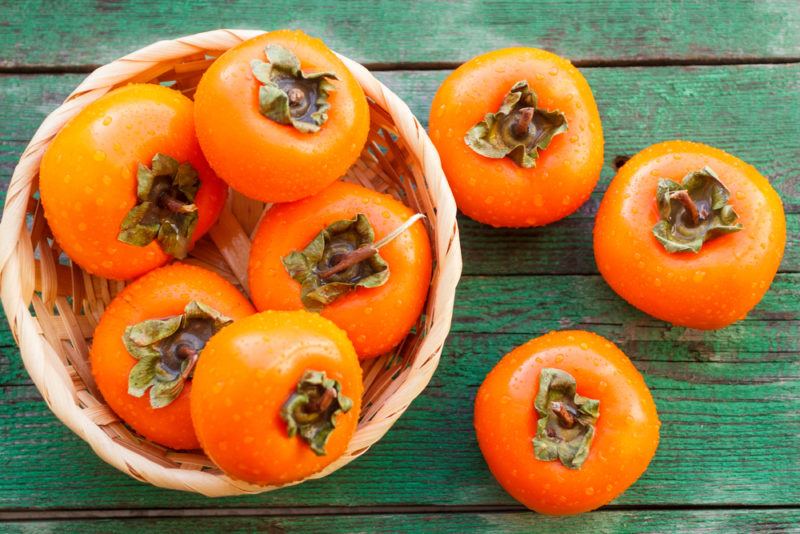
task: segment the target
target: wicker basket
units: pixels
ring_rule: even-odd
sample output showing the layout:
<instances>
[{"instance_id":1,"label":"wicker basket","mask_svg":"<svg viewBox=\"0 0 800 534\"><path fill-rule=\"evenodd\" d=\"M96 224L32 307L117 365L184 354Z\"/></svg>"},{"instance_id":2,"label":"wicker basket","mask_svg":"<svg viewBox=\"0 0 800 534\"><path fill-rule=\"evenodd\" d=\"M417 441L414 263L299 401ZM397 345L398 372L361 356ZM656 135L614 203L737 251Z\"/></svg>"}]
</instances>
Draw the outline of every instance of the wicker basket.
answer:
<instances>
[{"instance_id":1,"label":"wicker basket","mask_svg":"<svg viewBox=\"0 0 800 534\"><path fill-rule=\"evenodd\" d=\"M221 52L263 32L238 30L217 30L153 44L96 70L41 124L15 169L8 191L0 231L1 300L26 368L51 410L104 460L132 477L161 487L197 492L211 497L265 492L275 487L254 486L226 477L204 454L171 451L134 435L107 406L94 385L87 357L92 333L105 307L125 284L89 275L67 259L52 238L37 197L38 169L43 152L62 126L88 104L118 86L133 82L174 82L173 87L191 96L203 72ZM433 278L424 314L414 331L394 353L363 363L365 392L361 420L347 453L313 478L325 476L356 458L379 440L425 387L436 369L451 320L456 285L462 269L454 200L445 180L437 154L426 133L406 105L359 64L342 56L370 100L371 128L366 149L344 179L392 194L427 217L435 261ZM212 269L246 291L246 268L251 234L266 206L233 193L216 226L197 245L187 261Z\"/></svg>"}]
</instances>

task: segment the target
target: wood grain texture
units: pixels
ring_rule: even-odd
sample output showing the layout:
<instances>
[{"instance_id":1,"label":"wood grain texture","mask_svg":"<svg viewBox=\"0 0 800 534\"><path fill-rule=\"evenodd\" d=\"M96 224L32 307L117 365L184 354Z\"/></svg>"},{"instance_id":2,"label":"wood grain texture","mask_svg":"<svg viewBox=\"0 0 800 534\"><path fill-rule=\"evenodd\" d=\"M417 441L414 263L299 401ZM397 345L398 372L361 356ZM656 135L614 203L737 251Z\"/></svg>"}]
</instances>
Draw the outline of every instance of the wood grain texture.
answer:
<instances>
[{"instance_id":1,"label":"wood grain texture","mask_svg":"<svg viewBox=\"0 0 800 534\"><path fill-rule=\"evenodd\" d=\"M0 67L74 66L104 63L154 41L217 28L300 28L323 39L332 48L360 62L395 65L413 63L462 62L479 53L496 48L519 45L544 47L577 61L588 63L673 60L698 61L786 59L800 55L800 5L792 0L753 2L741 0L714 3L713 14L703 0L658 2L582 0L578 1L546 0L527 7L501 0L472 0L455 2L415 1L408 2L353 0L344 1L234 0L222 5L216 2L101 1L81 0L59 4L43 0L17 2L6 0L0 13Z\"/></svg>"},{"instance_id":2,"label":"wood grain texture","mask_svg":"<svg viewBox=\"0 0 800 534\"><path fill-rule=\"evenodd\" d=\"M593 90L603 122L606 157L598 189L579 213L590 217L615 171L613 163L616 156L632 154L655 142L677 138L703 142L728 151L755 166L770 179L782 197L788 212L800 213L800 147L796 141L800 134L800 64L744 66L633 68L581 68ZM0 75L0 93L3 97L3 105L0 109L0 171L6 181L26 143L47 113L56 107L82 79L83 75ZM412 111L423 124L427 125L431 101L440 83L450 71L394 71L377 73L378 78L408 103Z\"/></svg>"},{"instance_id":3,"label":"wood grain texture","mask_svg":"<svg viewBox=\"0 0 800 534\"><path fill-rule=\"evenodd\" d=\"M5 387L0 404L0 448L14 463L0 482L0 507L29 508L118 508L159 507L167 498L172 506L189 507L327 505L505 505L514 503L493 481L477 449L471 419L475 389L500 356L530 338L554 328L588 328L618 343L641 370L653 392L663 424L662 441L655 459L641 480L616 502L625 505L696 505L791 504L800 502L800 377L797 331L800 324L800 275L781 275L752 317L731 328L711 333L668 327L628 307L596 276L466 277L459 289L454 327L433 382L381 442L355 463L323 480L256 497L214 500L156 489L128 479L106 465L51 415L31 386Z\"/></svg>"},{"instance_id":4,"label":"wood grain texture","mask_svg":"<svg viewBox=\"0 0 800 534\"><path fill-rule=\"evenodd\" d=\"M465 335L502 333L520 335L520 344L529 337L555 329L574 328L594 330L619 344L623 350L641 361L750 363L781 361L795 363L800 349L800 339L797 335L800 318L800 273L779 275L764 299L745 320L720 330L702 331L670 326L635 309L617 297L599 276L567 276L483 277L465 276L459 285L452 332L445 350ZM0 334L0 386L30 385L30 380L23 367L7 325L4 321Z\"/></svg>"},{"instance_id":5,"label":"wood grain texture","mask_svg":"<svg viewBox=\"0 0 800 534\"><path fill-rule=\"evenodd\" d=\"M616 156L632 154L652 143L670 138L683 138L704 142L727 150L754 165L771 180L783 199L787 214L788 232L787 247L781 271L800 271L800 145L796 141L800 136L800 69L799 65L582 69L594 90L603 120L606 142L606 161L597 190L578 212L564 220L543 228L523 229L494 229L460 216L465 274L590 274L598 272L591 251L591 235L594 215L606 186L615 173L613 163ZM4 97L4 106L0 107L0 180L7 181L24 146L48 111L53 110L81 79L82 75L0 75L0 92ZM402 97L421 121L427 125L431 97L448 71L402 71L377 73L379 78Z\"/></svg>"},{"instance_id":6,"label":"wood grain texture","mask_svg":"<svg viewBox=\"0 0 800 534\"><path fill-rule=\"evenodd\" d=\"M1 444L6 457L13 459L14 470L7 470L0 484L0 504L3 508L76 509L155 508L167 503L170 508L254 507L330 506L429 505L510 505L515 502L493 481L478 450L471 424L472 403L477 385L499 355L528 338L527 336L459 336L460 341L452 343L444 371L380 443L353 464L323 480L259 496L210 500L196 495L161 490L135 482L100 461L91 450L53 417L31 387L4 388L0 411L4 432ZM620 505L715 506L773 504L792 505L800 500L800 492L795 481L800 474L798 437L797 392L800 381L796 366L789 362L709 363L637 362L654 394L662 421L662 441L656 457L645 475L614 503ZM667 342L655 352L669 352ZM780 469L773 468L776 457L781 459Z\"/></svg>"},{"instance_id":7,"label":"wood grain texture","mask_svg":"<svg viewBox=\"0 0 800 534\"><path fill-rule=\"evenodd\" d=\"M211 500L196 495L164 491L133 481L102 462L48 411L23 369L5 321L0 334L0 519L23 520L32 509L40 520L2 524L3 531L279 531L576 531L616 532L791 531L800 521L800 245L800 63L776 65L582 69L594 90L602 116L606 140L606 162L598 189L576 214L547 228L497 230L460 217L466 275L459 288L452 332L431 385L380 443L354 463L324 480L260 496ZM304 27L350 57L386 69L409 64L429 69L458 63L486 49L515 44L544 46L585 64L788 61L800 54L800 4L791 1L718 3L711 15L705 2L548 2L537 3L536 13L521 23L513 2L387 2L307 2L303 3L234 1L223 7L207 2L73 2L65 9L48 2L0 2L0 70L73 70L109 60L156 39L219 27ZM773 287L747 319L721 331L703 332L672 327L642 314L617 297L597 274L591 250L592 219L614 170L613 159L668 138L685 138L716 145L750 162L768 176L785 201L789 233L786 254ZM663 424L661 445L652 465L640 481L604 511L572 518L551 518L525 513L492 479L477 448L471 421L475 389L500 356L535 335L561 328L588 328L616 342L634 361L652 389ZM83 79L83 74L0 74L0 182L7 183L18 157L40 121ZM431 97L448 70L382 71L377 76L407 102L426 125ZM118 518L139 513L184 517Z\"/></svg>"},{"instance_id":8,"label":"wood grain texture","mask_svg":"<svg viewBox=\"0 0 800 534\"><path fill-rule=\"evenodd\" d=\"M501 513L445 513L423 512L408 514L325 515L312 517L301 515L249 517L169 517L57 521L36 521L9 523L4 524L4 531L11 533L67 532L94 533L146 532L155 534L191 531L198 534L224 531L229 534L260 532L324 532L328 534L362 532L385 533L462 533L466 532L503 533L591 532L599 534L610 533L628 534L650 532L690 533L703 532L792 532L800 520L800 510L767 509L750 511L736 510L699 510L675 512L666 510L604 511L569 517L548 517L521 511L512 511Z\"/></svg>"}]
</instances>

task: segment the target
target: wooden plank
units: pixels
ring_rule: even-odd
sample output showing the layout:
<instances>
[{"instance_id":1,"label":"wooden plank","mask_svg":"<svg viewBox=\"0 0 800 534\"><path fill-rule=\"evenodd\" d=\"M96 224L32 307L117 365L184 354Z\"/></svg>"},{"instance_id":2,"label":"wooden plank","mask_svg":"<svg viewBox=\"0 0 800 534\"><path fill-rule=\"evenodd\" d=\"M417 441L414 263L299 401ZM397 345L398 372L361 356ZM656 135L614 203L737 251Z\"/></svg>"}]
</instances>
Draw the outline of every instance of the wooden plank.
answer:
<instances>
[{"instance_id":1,"label":"wooden plank","mask_svg":"<svg viewBox=\"0 0 800 534\"><path fill-rule=\"evenodd\" d=\"M600 194L595 194L592 200L583 207L580 212L546 227L526 229L493 229L459 214L459 224L465 275L528 275L551 274L598 274L593 252L592 235L597 204L594 199ZM783 260L779 268L780 272L800 272L800 213L788 213L786 217L787 225L787 242Z\"/></svg>"},{"instance_id":2,"label":"wooden plank","mask_svg":"<svg viewBox=\"0 0 800 534\"><path fill-rule=\"evenodd\" d=\"M512 277L498 276L464 278L458 289L456 309L457 318L450 331L460 333L525 333L577 327L581 328L599 325L621 325L630 327L652 327L660 331L689 331L679 327L672 327L635 309L617 296L600 276L560 276ZM798 303L800 299L800 274L783 274L777 276L763 300L751 311L743 325L752 320L761 320L782 328L790 326L781 324L798 321ZM699 338L717 335L717 332L690 331ZM759 335L754 328L749 334L753 336ZM796 335L797 330L788 330L791 334Z\"/></svg>"},{"instance_id":3,"label":"wooden plank","mask_svg":"<svg viewBox=\"0 0 800 534\"><path fill-rule=\"evenodd\" d=\"M493 229L462 217L460 223L466 274L589 274L597 272L591 252L591 232L595 213L603 192L614 173L613 162L617 156L633 153L650 143L665 139L681 137L710 143L730 151L755 165L770 178L783 198L788 217L788 244L781 270L788 273L800 271L800 146L795 141L800 135L800 65L737 66L736 67L583 69L596 92L604 123L606 142L606 161L599 186L588 202L573 216L545 228L525 229ZM0 90L5 104L0 111L0 180L7 180L27 140L48 111L54 108L81 79L81 75L17 76L0 76ZM413 112L426 124L431 98L447 71L423 72L379 72L379 77L409 103Z\"/></svg>"},{"instance_id":4,"label":"wooden plank","mask_svg":"<svg viewBox=\"0 0 800 534\"><path fill-rule=\"evenodd\" d=\"M190 531L196 533L213 532L242 533L259 532L324 532L328 534L360 532L406 532L410 533L429 532L445 533L482 532L524 533L547 532L576 532L613 533L658 532L683 533L710 532L789 532L794 530L800 520L800 511L793 509L735 510L648 510L604 511L568 517L548 517L524 511L469 513L446 513L430 511L407 514L322 515L318 516L296 515L249 517L149 517L102 519L82 519L66 521L44 520L4 523L4 531L11 533L50 532L62 532L101 533L146 532L153 534Z\"/></svg>"},{"instance_id":5,"label":"wooden plank","mask_svg":"<svg viewBox=\"0 0 800 534\"><path fill-rule=\"evenodd\" d=\"M465 276L459 285L450 344L463 335L500 333L530 335L555 329L572 328L591 329L620 343L626 352L657 361L696 362L763 361L795 361L800 350L800 339L797 335L797 323L800 318L800 273L779 275L764 299L746 319L722 330L706 332L670 326L638 311L617 297L599 276L527 276L485 277ZM4 318L0 323L0 386L26 385L31 384ZM651 343L664 343L654 348ZM656 348L662 352L654 355Z\"/></svg>"},{"instance_id":6,"label":"wooden plank","mask_svg":"<svg viewBox=\"0 0 800 534\"><path fill-rule=\"evenodd\" d=\"M581 68L593 90L603 122L605 142L605 161L597 191L579 213L585 216L592 216L609 182L615 173L614 161L617 157L632 155L650 144L669 139L683 139L701 142L726 150L757 167L772 183L783 199L786 211L800 212L800 147L795 141L800 135L800 64L788 65L727 66L723 67L596 68ZM426 125L432 98L441 82L450 71L401 71L376 73L377 77L406 101L414 114Z\"/></svg>"},{"instance_id":7,"label":"wooden plank","mask_svg":"<svg viewBox=\"0 0 800 534\"><path fill-rule=\"evenodd\" d=\"M48 412L31 387L5 388L0 409L3 431L0 441L9 466L0 482L0 507L14 509L193 507L290 507L302 502L304 506L447 505L509 505L513 503L491 477L478 450L471 424L472 404L475 388L500 353L521 341L520 336L465 337L451 345L450 354L433 383L382 441L356 462L325 479L259 496L211 500L195 495L160 490L136 482L103 463ZM796 364L784 362L750 363L639 363L655 396L663 423L661 447L644 477L615 502L619 505L790 505L800 501L799 475L798 412L800 381ZM471 350L467 342L487 353Z\"/></svg>"},{"instance_id":8,"label":"wooden plank","mask_svg":"<svg viewBox=\"0 0 800 534\"><path fill-rule=\"evenodd\" d=\"M754 165L771 180L783 199L788 212L800 212L800 146L795 142L800 135L800 64L709 67L616 68L587 68L582 70L593 89L603 121L606 155L600 183L594 196L581 211L582 215L591 216L615 170L613 164L617 156L633 154L650 144L667 139L681 138L704 142L729 151ZM0 176L6 181L24 146L46 114L57 106L82 79L83 75L0 75L0 91L4 104L0 110ZM375 73L379 79L406 101L414 114L426 125L433 96L442 80L451 71L395 71Z\"/></svg>"},{"instance_id":9,"label":"wooden plank","mask_svg":"<svg viewBox=\"0 0 800 534\"><path fill-rule=\"evenodd\" d=\"M5 388L0 403L0 448L3 452L4 480L0 482L0 506L17 508L122 507L234 507L315 505L452 504L514 505L490 477L475 446L471 423L472 397L484 374L503 353L537 333L564 327L588 327L620 343L646 374L664 419L663 444L650 472L618 501L618 505L701 504L795 504L800 500L798 446L798 295L800 291L797 254L798 217L789 216L790 246L781 274L765 299L747 320L723 331L706 333L668 327L641 314L616 297L598 276L467 276L461 283L452 335L434 382L386 438L363 458L326 480L259 497L210 501L200 497L157 490L130 480L104 464L48 412L22 371L6 330L0 331L0 384L24 384ZM632 69L585 69L597 94L606 126L607 162L599 192L607 185L614 155L629 153L652 141L681 135L717 144L752 162L773 179L792 215L800 213L798 146L800 65L783 66ZM466 272L475 274L594 273L589 231L599 193L576 216L546 229L498 231L462 220ZM0 76L0 172L6 180L25 142L45 113L76 85L81 76ZM381 73L382 79L401 94L424 120L431 95L446 71ZM518 267L506 267L498 258L513 251ZM776 455L786 461L777 469L773 463Z\"/></svg>"},{"instance_id":10,"label":"wooden plank","mask_svg":"<svg viewBox=\"0 0 800 534\"><path fill-rule=\"evenodd\" d=\"M800 502L800 439L800 369L797 365L800 288L800 274L781 275L772 291L751 318L729 329L708 333L664 327L619 301L597 276L467 277L460 287L454 327L439 368L430 386L385 438L359 460L325 480L260 496L210 501L197 496L166 492L137 483L105 465L49 413L31 386L5 387L0 404L0 446L9 465L0 481L0 507L27 508L106 508L175 506L180 507L329 505L333 506L441 504L454 505L501 505L514 504L488 474L476 445L471 420L474 392L486 373L504 353L532 337L553 328L586 327L617 342L643 372L657 402L663 424L661 446L652 465L643 478L616 502L621 505L672 505L795 504Z\"/></svg>"},{"instance_id":11,"label":"wooden plank","mask_svg":"<svg viewBox=\"0 0 800 534\"><path fill-rule=\"evenodd\" d=\"M361 62L390 64L460 62L486 50L508 46L524 45L548 48L583 63L678 60L695 62L729 60L750 61L798 57L800 35L795 31L800 23L800 6L793 0L773 0L766 2L733 1L710 4L701 0L660 2L577 0L547 0L526 6L497 0L474 0L444 3L433 0L405 2L355 0L344 2L275 0L267 4L257 0L235 0L222 5L208 0L193 2L122 1L100 2L81 0L62 5L42 0L23 2L7 2L0 14L0 50L4 51L0 64L7 68L28 67L77 66L104 63L154 41L217 28L300 28L323 39L333 48Z\"/></svg>"}]
</instances>

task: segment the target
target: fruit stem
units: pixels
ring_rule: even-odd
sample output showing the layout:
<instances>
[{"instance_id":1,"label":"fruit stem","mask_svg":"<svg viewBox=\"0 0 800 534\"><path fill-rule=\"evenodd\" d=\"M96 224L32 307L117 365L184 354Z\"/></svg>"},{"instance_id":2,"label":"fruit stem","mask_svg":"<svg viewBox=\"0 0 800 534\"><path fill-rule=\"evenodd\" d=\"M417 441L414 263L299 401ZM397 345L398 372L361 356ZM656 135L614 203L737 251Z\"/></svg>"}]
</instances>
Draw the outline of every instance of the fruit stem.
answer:
<instances>
[{"instance_id":1,"label":"fruit stem","mask_svg":"<svg viewBox=\"0 0 800 534\"><path fill-rule=\"evenodd\" d=\"M177 357L181 360L189 359L188 363L180 376L185 380L190 376L198 360L199 356L198 352L194 348L187 344L180 344L175 352Z\"/></svg>"},{"instance_id":2,"label":"fruit stem","mask_svg":"<svg viewBox=\"0 0 800 534\"><path fill-rule=\"evenodd\" d=\"M525 137L528 133L529 127L533 118L535 110L533 107L527 107L519 110L519 117L514 126L514 134L518 137Z\"/></svg>"},{"instance_id":3,"label":"fruit stem","mask_svg":"<svg viewBox=\"0 0 800 534\"><path fill-rule=\"evenodd\" d=\"M679 190L670 194L670 199L680 202L686 209L689 213L694 224L697 225L700 221L705 219L708 214L706 209L704 213L699 212L697 205L691 197L687 190Z\"/></svg>"},{"instance_id":4,"label":"fruit stem","mask_svg":"<svg viewBox=\"0 0 800 534\"><path fill-rule=\"evenodd\" d=\"M379 251L373 244L366 244L348 253L342 255L338 262L334 265L318 273L320 278L326 279L359 263L371 257Z\"/></svg>"},{"instance_id":5,"label":"fruit stem","mask_svg":"<svg viewBox=\"0 0 800 534\"><path fill-rule=\"evenodd\" d=\"M337 397L337 391L332 387L327 387L322 396L311 400L307 406L306 413L319 413L324 412L329 408L331 404Z\"/></svg>"},{"instance_id":6,"label":"fruit stem","mask_svg":"<svg viewBox=\"0 0 800 534\"><path fill-rule=\"evenodd\" d=\"M424 218L425 214L417 213L410 217L401 225L376 243L367 244L342 255L336 264L317 273L321 279L326 279L334 275L373 256L384 246L396 238L418 220Z\"/></svg>"},{"instance_id":7,"label":"fruit stem","mask_svg":"<svg viewBox=\"0 0 800 534\"><path fill-rule=\"evenodd\" d=\"M300 89L296 87L291 87L287 92L288 99L290 104L294 106L299 105L303 101L305 97L304 92Z\"/></svg>"},{"instance_id":8,"label":"fruit stem","mask_svg":"<svg viewBox=\"0 0 800 534\"><path fill-rule=\"evenodd\" d=\"M162 194L159 198L159 204L163 207L174 213L191 213L197 211L197 206L193 203L185 203L167 194Z\"/></svg>"},{"instance_id":9,"label":"fruit stem","mask_svg":"<svg viewBox=\"0 0 800 534\"><path fill-rule=\"evenodd\" d=\"M572 428L575 423L575 417L563 402L551 402L551 408L558 418L561 425L562 426L568 429Z\"/></svg>"}]
</instances>

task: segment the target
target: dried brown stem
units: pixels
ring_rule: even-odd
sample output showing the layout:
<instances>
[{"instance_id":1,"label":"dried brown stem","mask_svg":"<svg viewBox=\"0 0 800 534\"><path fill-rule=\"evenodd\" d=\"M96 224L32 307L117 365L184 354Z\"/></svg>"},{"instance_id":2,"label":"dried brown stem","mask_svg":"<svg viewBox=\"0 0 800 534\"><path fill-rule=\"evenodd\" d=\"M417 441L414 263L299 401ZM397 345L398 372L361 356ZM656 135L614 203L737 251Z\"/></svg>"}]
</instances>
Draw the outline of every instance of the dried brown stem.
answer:
<instances>
[{"instance_id":1,"label":"dried brown stem","mask_svg":"<svg viewBox=\"0 0 800 534\"><path fill-rule=\"evenodd\" d=\"M518 137L522 137L526 135L533 118L535 110L533 107L527 107L519 110L519 117L514 126L514 134Z\"/></svg>"},{"instance_id":2,"label":"dried brown stem","mask_svg":"<svg viewBox=\"0 0 800 534\"><path fill-rule=\"evenodd\" d=\"M670 194L670 199L679 201L690 214L691 217L694 224L698 224L701 218L697 206L694 201L686 190L679 190Z\"/></svg>"},{"instance_id":3,"label":"dried brown stem","mask_svg":"<svg viewBox=\"0 0 800 534\"><path fill-rule=\"evenodd\" d=\"M175 213L189 213L197 211L196 205L192 203L187 204L171 196L165 194L159 197L159 202L161 206Z\"/></svg>"},{"instance_id":4,"label":"dried brown stem","mask_svg":"<svg viewBox=\"0 0 800 534\"><path fill-rule=\"evenodd\" d=\"M176 350L176 356L181 360L190 359L184 370L182 371L181 376L184 380L190 376L198 360L199 354L194 348L186 344L181 344Z\"/></svg>"},{"instance_id":5,"label":"dried brown stem","mask_svg":"<svg viewBox=\"0 0 800 534\"><path fill-rule=\"evenodd\" d=\"M558 416L560 424L564 427L569 429L573 427L575 423L575 419L574 415L570 412L565 404L561 402L553 402L551 405L553 412Z\"/></svg>"},{"instance_id":6,"label":"dried brown stem","mask_svg":"<svg viewBox=\"0 0 800 534\"><path fill-rule=\"evenodd\" d=\"M323 279L326 279L355 265L362 261L371 257L379 251L372 243L367 245L364 245L342 256L336 264L318 273L319 277Z\"/></svg>"},{"instance_id":7,"label":"dried brown stem","mask_svg":"<svg viewBox=\"0 0 800 534\"><path fill-rule=\"evenodd\" d=\"M287 94L289 101L290 105L297 105L303 102L305 96L302 90L295 87L293 87L288 90Z\"/></svg>"}]
</instances>

